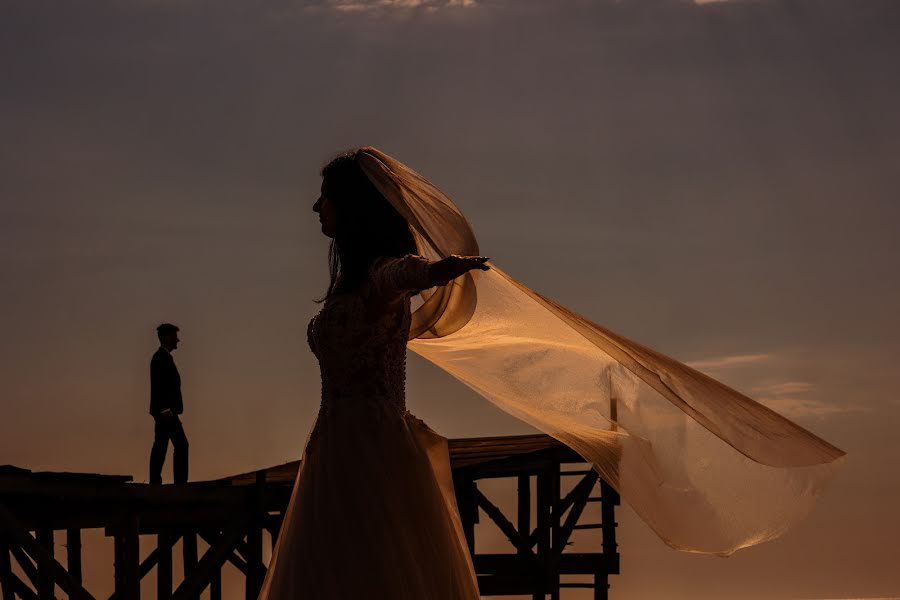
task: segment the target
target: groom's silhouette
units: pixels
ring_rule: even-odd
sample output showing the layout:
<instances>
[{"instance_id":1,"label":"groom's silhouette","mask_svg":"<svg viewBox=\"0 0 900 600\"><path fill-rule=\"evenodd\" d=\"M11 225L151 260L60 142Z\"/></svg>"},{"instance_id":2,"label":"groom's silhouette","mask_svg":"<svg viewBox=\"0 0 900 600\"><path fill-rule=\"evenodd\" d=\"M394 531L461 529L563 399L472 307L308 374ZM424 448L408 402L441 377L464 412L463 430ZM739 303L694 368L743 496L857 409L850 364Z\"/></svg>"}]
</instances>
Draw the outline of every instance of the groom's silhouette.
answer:
<instances>
[{"instance_id":1,"label":"groom's silhouette","mask_svg":"<svg viewBox=\"0 0 900 600\"><path fill-rule=\"evenodd\" d=\"M152 357L150 366L151 384L151 394L150 413L155 421L155 437L150 456L150 484L162 484L161 473L170 440L174 448L174 483L185 483L188 477L188 442L178 415L183 412L180 375L170 353L177 348L179 327L166 323L157 327L157 333L161 346Z\"/></svg>"}]
</instances>

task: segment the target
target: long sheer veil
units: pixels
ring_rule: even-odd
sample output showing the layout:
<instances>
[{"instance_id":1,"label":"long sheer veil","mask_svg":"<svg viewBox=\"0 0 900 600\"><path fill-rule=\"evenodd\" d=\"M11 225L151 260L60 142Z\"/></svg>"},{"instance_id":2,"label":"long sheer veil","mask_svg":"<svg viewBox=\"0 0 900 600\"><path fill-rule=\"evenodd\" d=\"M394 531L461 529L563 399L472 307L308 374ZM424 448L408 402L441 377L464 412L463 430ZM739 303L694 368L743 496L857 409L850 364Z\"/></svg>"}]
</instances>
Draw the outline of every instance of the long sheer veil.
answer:
<instances>
[{"instance_id":1,"label":"long sheer veil","mask_svg":"<svg viewBox=\"0 0 900 600\"><path fill-rule=\"evenodd\" d=\"M501 408L571 447L590 463L666 543L679 550L727 555L738 549L776 538L810 511L845 453L775 412L694 369L597 325L510 277L493 263L489 272L474 271L442 287L422 292L424 302L414 313L409 348L444 369ZM470 224L450 199L423 177L374 147L360 149L356 158L371 181L409 222L421 255L436 260L451 254L478 255L478 245Z\"/></svg>"}]
</instances>

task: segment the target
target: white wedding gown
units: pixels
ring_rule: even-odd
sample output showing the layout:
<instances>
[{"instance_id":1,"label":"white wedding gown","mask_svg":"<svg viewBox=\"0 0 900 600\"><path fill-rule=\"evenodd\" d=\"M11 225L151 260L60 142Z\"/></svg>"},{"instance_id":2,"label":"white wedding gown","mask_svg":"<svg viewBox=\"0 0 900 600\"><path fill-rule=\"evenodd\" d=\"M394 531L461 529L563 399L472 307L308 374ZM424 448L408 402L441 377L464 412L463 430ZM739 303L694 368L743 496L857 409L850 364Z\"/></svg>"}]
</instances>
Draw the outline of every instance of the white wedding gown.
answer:
<instances>
[{"instance_id":1,"label":"white wedding gown","mask_svg":"<svg viewBox=\"0 0 900 600\"><path fill-rule=\"evenodd\" d=\"M360 600L364 599L419 600L466 600L479 598L476 578L455 503L446 440L406 410L405 402L405 368L411 294L428 287L426 259L414 256L378 260L372 268L369 279L358 291L332 296L309 324L308 341L321 366L322 396L319 415L305 447L301 465L260 598L271 600Z\"/></svg>"}]
</instances>

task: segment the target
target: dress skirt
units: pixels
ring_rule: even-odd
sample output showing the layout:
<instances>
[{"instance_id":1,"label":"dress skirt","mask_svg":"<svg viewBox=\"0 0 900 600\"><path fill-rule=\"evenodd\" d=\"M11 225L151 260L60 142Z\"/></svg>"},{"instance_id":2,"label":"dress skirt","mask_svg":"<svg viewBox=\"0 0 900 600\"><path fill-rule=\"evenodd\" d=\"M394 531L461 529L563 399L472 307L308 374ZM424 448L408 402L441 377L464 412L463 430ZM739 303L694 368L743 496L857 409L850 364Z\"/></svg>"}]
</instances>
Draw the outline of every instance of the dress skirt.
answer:
<instances>
[{"instance_id":1,"label":"dress skirt","mask_svg":"<svg viewBox=\"0 0 900 600\"><path fill-rule=\"evenodd\" d=\"M477 582L456 505L451 476L447 440L408 412L384 408L338 414L321 412L309 438L260 598L268 600L467 600L479 598Z\"/></svg>"}]
</instances>

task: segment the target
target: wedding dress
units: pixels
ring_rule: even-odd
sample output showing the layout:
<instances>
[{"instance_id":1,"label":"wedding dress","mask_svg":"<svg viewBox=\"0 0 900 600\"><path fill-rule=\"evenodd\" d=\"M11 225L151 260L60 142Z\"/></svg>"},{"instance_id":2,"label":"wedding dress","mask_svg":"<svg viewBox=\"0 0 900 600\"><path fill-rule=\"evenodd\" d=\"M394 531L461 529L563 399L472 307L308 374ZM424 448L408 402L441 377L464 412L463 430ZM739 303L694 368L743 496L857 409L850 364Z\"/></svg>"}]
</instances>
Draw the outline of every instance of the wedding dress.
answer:
<instances>
[{"instance_id":1,"label":"wedding dress","mask_svg":"<svg viewBox=\"0 0 900 600\"><path fill-rule=\"evenodd\" d=\"M425 600L469 600L479 598L477 582L455 503L446 440L406 410L404 393L406 350L411 318L410 295L428 286L427 260L414 256L378 260L371 270L369 280L357 291L332 296L308 326L308 341L321 366L322 394L319 415L307 442L292 495L260 598L274 600L354 600L358 599Z\"/></svg>"}]
</instances>

